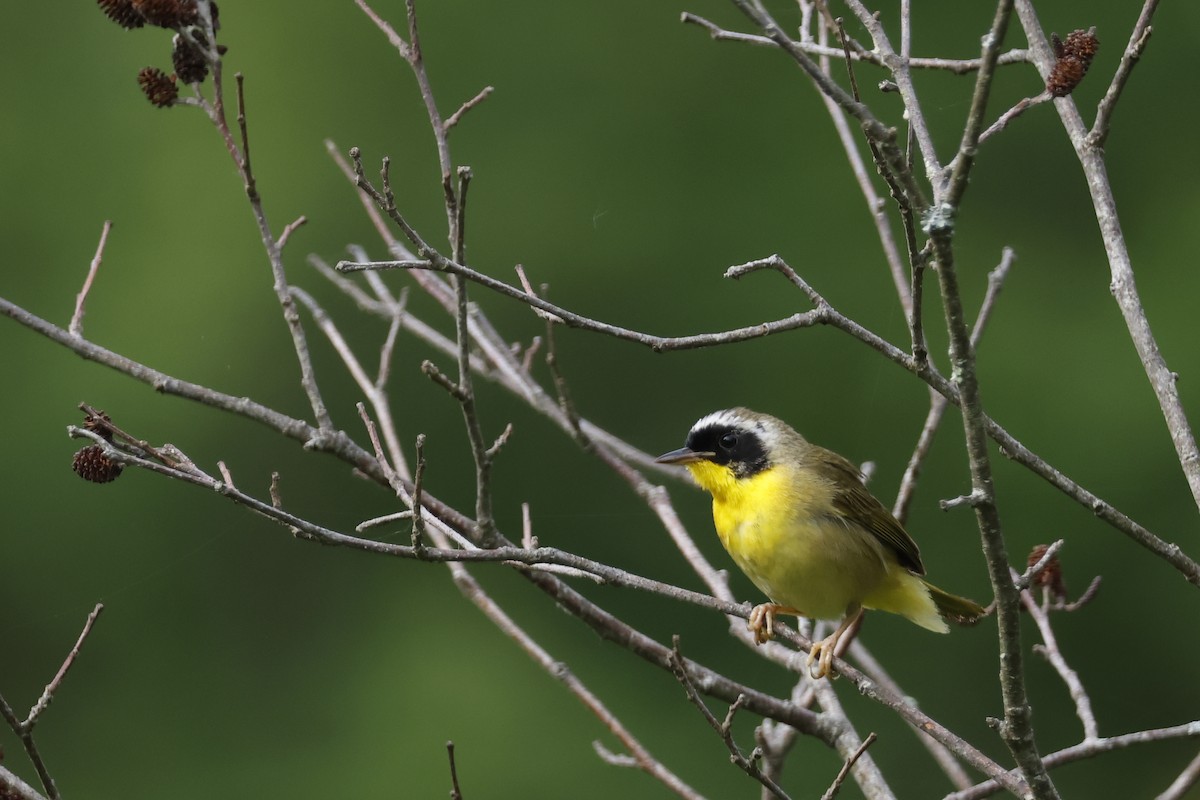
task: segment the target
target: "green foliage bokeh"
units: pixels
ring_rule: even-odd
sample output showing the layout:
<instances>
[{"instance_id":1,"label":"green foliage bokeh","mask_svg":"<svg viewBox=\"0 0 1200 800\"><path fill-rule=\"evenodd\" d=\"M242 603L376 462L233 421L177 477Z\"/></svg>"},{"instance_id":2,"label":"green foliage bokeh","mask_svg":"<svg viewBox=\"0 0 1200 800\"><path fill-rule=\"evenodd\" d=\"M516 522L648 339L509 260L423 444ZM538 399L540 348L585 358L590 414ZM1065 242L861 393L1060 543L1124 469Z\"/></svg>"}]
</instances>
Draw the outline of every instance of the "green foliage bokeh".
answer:
<instances>
[{"instance_id":1,"label":"green foliage bokeh","mask_svg":"<svg viewBox=\"0 0 1200 800\"><path fill-rule=\"evenodd\" d=\"M211 797L218 781L231 795L431 797L449 789L443 742L454 739L466 797L666 797L665 789L639 773L602 764L590 742L618 747L592 716L459 596L442 568L311 546L217 497L137 472L108 487L82 483L69 470L77 402L92 402L149 442L171 441L208 470L223 458L241 487L264 497L274 470L289 508L337 530L396 509L383 492L254 424L168 396L85 361L5 319L0 322L0 402L11 446L0 470L0 693L26 709L58 666L95 601L107 610L38 733L43 752L67 797ZM443 114L490 83L496 90L450 137L456 160L473 168L467 252L474 267L510 282L517 262L563 306L631 328L674 335L735 327L806 310L805 298L773 274L725 282L726 266L779 252L840 310L904 347L906 330L868 215L819 100L803 75L776 51L711 41L700 28L679 24L681 10L745 28L727 3L504 3L448 0L420 4L424 51ZM169 33L119 30L90 2L10 8L0 140L0 295L65 326L105 218L115 225L84 324L89 339L170 374L308 417L265 257L237 176L215 132L195 108L153 109L134 82L142 65L169 66ZM1114 505L1194 554L1196 510L1108 286L1109 274L1082 175L1051 107L1039 106L983 146L958 226L958 268L973 310L1005 245L1018 257L979 354L983 396L989 412L1027 445ZM445 241L433 140L409 70L353 3L222 2L227 71L245 73L254 166L272 225L308 217L286 249L290 279L318 296L370 366L386 328L362 316L305 263L310 252L333 263L353 244L386 255L323 142L360 147L369 166L390 155L400 205L433 244ZM928 407L925 387L862 346L831 330L813 329L725 348L663 355L575 330L559 333L559 356L582 414L651 453L675 448L696 416L739 403L784 416L815 441L878 467L872 488L890 499ZM1014 563L1035 544L1064 537L1067 584L1077 593L1097 573L1105 583L1094 605L1057 623L1061 645L1091 690L1104 735L1197 718L1195 587L1037 479L997 457L997 490ZM1179 101L1200 11L1188 4L1163 4L1151 44L1120 105L1106 153L1145 305L1195 418L1198 169L1184 138L1197 122L1195 107ZM513 421L515 432L496 469L499 524L514 534L527 501L540 541L695 588L653 517L622 483L503 390L481 383L480 409L490 435ZM708 796L755 796L668 675L597 639L500 566L473 571L554 656L567 662L666 764ZM999 758L1003 751L983 717L1000 714L993 625L938 638L882 616L868 621L866 641L929 713ZM938 584L986 600L988 584L970 514L938 511L937 501L969 488L960 425L950 413L925 472L909 525ZM428 435L430 492L468 509L473 477L458 408L416 369L431 349L407 337L398 345L392 390L403 436ZM786 695L789 680L730 642L718 617L654 598L589 586L588 594L663 640L679 632L689 653L738 678ZM1111 754L1054 773L1072 795L1147 796L1161 791L1196 749L1180 742ZM881 732L872 753L905 796L936 797L948 789L894 717L854 695L845 699L861 730ZM1057 3L1042 21L1050 31L1097 25L1103 49L1075 98L1089 120L1141 5ZM987 5L942 3L918 12L916 54L972 58L993 11ZM1027 670L1043 752L1077 742L1080 729L1058 678L1034 657ZM944 160L952 153L970 102L972 78L921 73L918 84ZM361 440L356 389L311 324L318 373L336 423ZM801 741L784 783L801 798L820 794L839 760L813 741ZM527 308L476 289L473 297L513 342L542 333ZM726 567L700 495L676 485L672 495L711 560ZM1031 66L1003 69L989 116L1041 88ZM935 359L945 364L940 308L931 283L927 319ZM4 730L5 764L33 781L17 742ZM869 103L898 126L898 98L871 92ZM387 0L374 8L402 28L403 3ZM429 303L413 297L413 310L452 332ZM883 74L860 66L859 83L872 88ZM1025 45L1014 21L1008 46ZM757 598L736 575L739 596Z\"/></svg>"}]
</instances>

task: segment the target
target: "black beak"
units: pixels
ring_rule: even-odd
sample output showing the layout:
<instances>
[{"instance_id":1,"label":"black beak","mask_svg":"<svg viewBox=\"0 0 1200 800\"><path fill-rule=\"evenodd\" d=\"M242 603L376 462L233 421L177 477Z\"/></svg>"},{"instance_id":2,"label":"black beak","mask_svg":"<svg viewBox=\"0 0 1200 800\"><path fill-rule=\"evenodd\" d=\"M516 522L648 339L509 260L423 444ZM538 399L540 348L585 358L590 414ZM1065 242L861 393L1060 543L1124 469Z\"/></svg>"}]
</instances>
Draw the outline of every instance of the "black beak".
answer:
<instances>
[{"instance_id":1,"label":"black beak","mask_svg":"<svg viewBox=\"0 0 1200 800\"><path fill-rule=\"evenodd\" d=\"M684 465L712 459L716 454L711 452L697 451L685 447L663 454L655 459L657 463L668 464L675 464Z\"/></svg>"}]
</instances>

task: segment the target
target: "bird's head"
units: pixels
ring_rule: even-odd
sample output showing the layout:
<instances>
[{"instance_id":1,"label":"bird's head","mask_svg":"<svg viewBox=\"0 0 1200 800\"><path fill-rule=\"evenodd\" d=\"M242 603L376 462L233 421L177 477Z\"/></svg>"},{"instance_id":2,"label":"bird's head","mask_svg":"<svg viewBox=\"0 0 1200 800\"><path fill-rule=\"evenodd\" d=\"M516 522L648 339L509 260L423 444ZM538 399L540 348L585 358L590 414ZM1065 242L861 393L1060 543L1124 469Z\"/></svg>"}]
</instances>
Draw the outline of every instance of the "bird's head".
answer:
<instances>
[{"instance_id":1,"label":"bird's head","mask_svg":"<svg viewBox=\"0 0 1200 800\"><path fill-rule=\"evenodd\" d=\"M805 444L803 438L785 423L774 417L740 407L713 412L698 420L688 433L684 447L661 455L655 460L660 463L685 465L701 487L715 495L721 494L739 482L748 480L772 468L784 460L790 448Z\"/></svg>"}]
</instances>

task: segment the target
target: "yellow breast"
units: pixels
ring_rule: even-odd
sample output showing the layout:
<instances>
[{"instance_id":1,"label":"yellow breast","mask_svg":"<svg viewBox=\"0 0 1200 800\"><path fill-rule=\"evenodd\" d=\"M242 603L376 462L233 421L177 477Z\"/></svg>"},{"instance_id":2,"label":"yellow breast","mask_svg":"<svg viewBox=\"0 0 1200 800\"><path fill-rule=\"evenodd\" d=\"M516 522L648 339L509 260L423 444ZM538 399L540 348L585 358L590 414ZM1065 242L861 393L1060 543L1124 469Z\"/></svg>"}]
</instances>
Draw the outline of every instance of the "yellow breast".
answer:
<instances>
[{"instance_id":1,"label":"yellow breast","mask_svg":"<svg viewBox=\"0 0 1200 800\"><path fill-rule=\"evenodd\" d=\"M845 525L832 511L833 487L814 473L781 466L772 467L747 478L737 478L728 468L707 461L688 465L699 484L712 494L714 523L719 538L737 565L773 602L794 608L811 618L840 619L852 603L860 603L884 582L889 570L888 558L878 540L855 527Z\"/></svg>"}]
</instances>

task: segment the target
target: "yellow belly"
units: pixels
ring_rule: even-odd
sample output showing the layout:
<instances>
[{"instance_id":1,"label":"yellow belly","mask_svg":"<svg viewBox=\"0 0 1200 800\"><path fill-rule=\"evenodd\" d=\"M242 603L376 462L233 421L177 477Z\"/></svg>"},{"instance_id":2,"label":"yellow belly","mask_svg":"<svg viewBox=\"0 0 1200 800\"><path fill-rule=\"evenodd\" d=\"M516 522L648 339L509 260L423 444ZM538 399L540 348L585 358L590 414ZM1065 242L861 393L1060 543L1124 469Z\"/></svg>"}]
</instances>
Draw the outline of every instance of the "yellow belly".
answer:
<instances>
[{"instance_id":1,"label":"yellow belly","mask_svg":"<svg viewBox=\"0 0 1200 800\"><path fill-rule=\"evenodd\" d=\"M713 495L713 515L718 537L737 565L772 602L791 607L811 618L837 620L854 604L898 613L931 630L946 629L922 580L905 569L877 537L819 510L831 510L833 487L818 480L790 474L778 466L747 479L727 480L716 472L695 476Z\"/></svg>"},{"instance_id":2,"label":"yellow belly","mask_svg":"<svg viewBox=\"0 0 1200 800\"><path fill-rule=\"evenodd\" d=\"M775 603L791 607L812 618L839 620L854 603L860 604L883 582L888 570L878 546L872 548L868 539L831 520L803 519L777 519L770 515L740 515L714 505L714 520L721 541L737 565L763 593Z\"/></svg>"}]
</instances>

